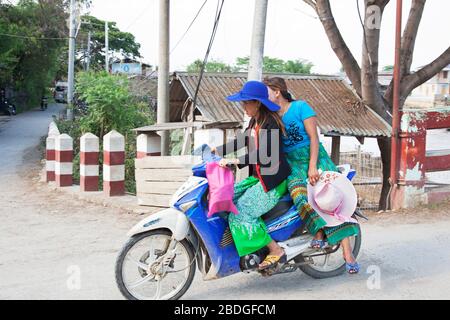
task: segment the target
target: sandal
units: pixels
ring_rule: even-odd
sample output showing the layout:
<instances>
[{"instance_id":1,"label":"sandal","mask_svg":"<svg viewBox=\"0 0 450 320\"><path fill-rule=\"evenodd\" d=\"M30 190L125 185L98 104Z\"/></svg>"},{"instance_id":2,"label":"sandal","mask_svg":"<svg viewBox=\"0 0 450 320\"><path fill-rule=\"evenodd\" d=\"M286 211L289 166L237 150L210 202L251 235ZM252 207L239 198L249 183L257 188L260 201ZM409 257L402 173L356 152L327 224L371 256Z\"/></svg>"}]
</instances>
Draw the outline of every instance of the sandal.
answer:
<instances>
[{"instance_id":1,"label":"sandal","mask_svg":"<svg viewBox=\"0 0 450 320\"><path fill-rule=\"evenodd\" d=\"M267 256L261 264L259 264L258 269L261 271L272 267L278 264L279 263L284 263L287 261L287 257L286 254L281 255L283 256L269 255Z\"/></svg>"},{"instance_id":2,"label":"sandal","mask_svg":"<svg viewBox=\"0 0 450 320\"><path fill-rule=\"evenodd\" d=\"M346 263L346 269L349 274L356 274L360 271L360 267L358 263L356 262L354 263Z\"/></svg>"},{"instance_id":3,"label":"sandal","mask_svg":"<svg viewBox=\"0 0 450 320\"><path fill-rule=\"evenodd\" d=\"M310 244L310 247L314 249L320 249L324 248L327 244L327 242L325 240L313 239Z\"/></svg>"}]
</instances>

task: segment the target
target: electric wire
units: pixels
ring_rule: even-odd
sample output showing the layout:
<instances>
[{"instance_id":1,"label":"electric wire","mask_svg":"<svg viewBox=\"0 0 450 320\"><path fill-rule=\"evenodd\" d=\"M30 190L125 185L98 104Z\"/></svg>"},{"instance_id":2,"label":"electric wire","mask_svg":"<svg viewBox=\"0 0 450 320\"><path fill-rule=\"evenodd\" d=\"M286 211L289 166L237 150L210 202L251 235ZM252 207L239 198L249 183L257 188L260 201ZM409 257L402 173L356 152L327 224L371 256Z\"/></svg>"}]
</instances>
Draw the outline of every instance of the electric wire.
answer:
<instances>
[{"instance_id":1,"label":"electric wire","mask_svg":"<svg viewBox=\"0 0 450 320\"><path fill-rule=\"evenodd\" d=\"M221 0L221 4L219 0L218 0L218 4L216 8L216 15L214 24L209 44L202 64L199 76L199 78L198 82L194 96L193 102L193 106L195 107L198 95L198 93L201 83L206 65L214 40L217 30L224 2L224 0Z\"/></svg>"},{"instance_id":2,"label":"electric wire","mask_svg":"<svg viewBox=\"0 0 450 320\"><path fill-rule=\"evenodd\" d=\"M195 16L191 22L186 30L178 41L172 49L169 54L173 54L171 53L176 49L179 44L184 38L192 26L199 15L201 11L207 2L209 0L205 0L197 12Z\"/></svg>"}]
</instances>

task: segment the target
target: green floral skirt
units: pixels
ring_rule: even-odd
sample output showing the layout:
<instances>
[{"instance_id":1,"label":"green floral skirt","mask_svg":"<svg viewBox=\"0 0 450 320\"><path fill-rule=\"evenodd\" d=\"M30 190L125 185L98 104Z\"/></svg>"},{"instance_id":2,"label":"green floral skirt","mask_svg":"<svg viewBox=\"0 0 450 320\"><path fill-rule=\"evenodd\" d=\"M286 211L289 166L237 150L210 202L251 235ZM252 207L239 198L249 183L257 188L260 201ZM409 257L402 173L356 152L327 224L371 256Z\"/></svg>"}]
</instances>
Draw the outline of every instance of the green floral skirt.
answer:
<instances>
[{"instance_id":1,"label":"green floral skirt","mask_svg":"<svg viewBox=\"0 0 450 320\"><path fill-rule=\"evenodd\" d=\"M238 210L239 214L230 213L229 218L229 224L232 236L238 252L239 256L244 256L254 252L268 245L272 240L267 231L266 226L261 217L264 214L273 208L277 204L279 200L287 191L287 181L281 183L277 188L273 189L266 193L260 181L255 177L252 176L234 185L234 202Z\"/></svg>"},{"instance_id":2,"label":"green floral skirt","mask_svg":"<svg viewBox=\"0 0 450 320\"><path fill-rule=\"evenodd\" d=\"M322 228L327 238L328 243L332 245L336 244L346 237L357 235L359 231L358 225L351 223L344 223L335 227L325 227L326 223L312 208L308 203L306 181L308 177L308 173L310 156L310 146L308 145L297 149L291 152L287 153L287 159L291 167L292 171L291 175L287 179L289 191L301 217L310 233L314 235ZM331 159L322 145L320 144L317 164L317 168L326 171L338 171Z\"/></svg>"}]
</instances>

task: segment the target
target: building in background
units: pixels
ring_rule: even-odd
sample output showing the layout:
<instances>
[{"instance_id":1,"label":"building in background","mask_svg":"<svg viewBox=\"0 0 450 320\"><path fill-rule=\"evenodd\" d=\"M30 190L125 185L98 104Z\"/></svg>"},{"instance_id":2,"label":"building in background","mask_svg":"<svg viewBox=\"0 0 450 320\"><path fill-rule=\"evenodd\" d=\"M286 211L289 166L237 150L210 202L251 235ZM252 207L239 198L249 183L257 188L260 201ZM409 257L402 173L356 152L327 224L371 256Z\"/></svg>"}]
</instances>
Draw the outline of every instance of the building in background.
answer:
<instances>
[{"instance_id":1,"label":"building in background","mask_svg":"<svg viewBox=\"0 0 450 320\"><path fill-rule=\"evenodd\" d=\"M405 104L407 107L420 108L427 108L439 106L446 106L450 105L449 97L450 95L450 65L448 65L432 78L423 84L413 90L411 94L406 101Z\"/></svg>"},{"instance_id":2,"label":"building in background","mask_svg":"<svg viewBox=\"0 0 450 320\"><path fill-rule=\"evenodd\" d=\"M134 75L141 75L145 76L153 72L153 70L152 66L148 64L142 63L138 61L126 58L127 59L118 60L114 61L111 66L111 72L114 74L121 73L119 74Z\"/></svg>"}]
</instances>

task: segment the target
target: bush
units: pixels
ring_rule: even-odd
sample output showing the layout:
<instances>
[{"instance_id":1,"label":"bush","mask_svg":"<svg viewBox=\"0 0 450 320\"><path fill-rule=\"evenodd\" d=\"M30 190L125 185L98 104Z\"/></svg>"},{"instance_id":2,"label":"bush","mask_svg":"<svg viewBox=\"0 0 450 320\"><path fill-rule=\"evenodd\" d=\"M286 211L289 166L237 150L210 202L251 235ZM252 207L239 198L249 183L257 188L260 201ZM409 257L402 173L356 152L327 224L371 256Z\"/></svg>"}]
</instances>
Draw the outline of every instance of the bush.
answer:
<instances>
[{"instance_id":1,"label":"bush","mask_svg":"<svg viewBox=\"0 0 450 320\"><path fill-rule=\"evenodd\" d=\"M80 73L77 78L76 90L81 100L84 100L88 106L88 114L80 118L81 128L83 132L90 132L101 137L113 129L124 134L129 133L131 129L148 124L154 121L150 115L146 104L136 101L129 92L129 85L128 80L125 76L110 75L104 71L99 73Z\"/></svg>"},{"instance_id":2,"label":"bush","mask_svg":"<svg viewBox=\"0 0 450 320\"><path fill-rule=\"evenodd\" d=\"M136 134L132 129L138 127L154 123L154 115L150 113L147 105L132 98L129 92L128 85L128 81L125 77L121 76L110 75L104 71L100 73L81 73L77 75L76 91L80 98L88 104L87 114L76 118L74 121L58 121L57 125L60 131L69 134L74 140L74 181L79 181L79 165L80 137L85 133L89 132L94 134L100 138L100 150L104 150L102 140L104 135L113 129L124 135L126 148L125 153L125 183L126 191L130 193L135 193L135 175L134 160L136 156ZM100 168L99 186L102 190L102 171L103 157L101 151L99 160Z\"/></svg>"}]
</instances>

